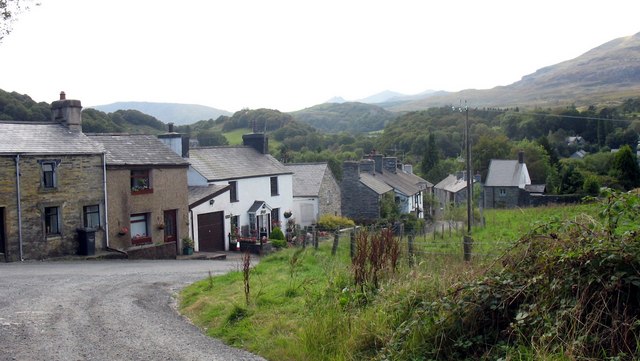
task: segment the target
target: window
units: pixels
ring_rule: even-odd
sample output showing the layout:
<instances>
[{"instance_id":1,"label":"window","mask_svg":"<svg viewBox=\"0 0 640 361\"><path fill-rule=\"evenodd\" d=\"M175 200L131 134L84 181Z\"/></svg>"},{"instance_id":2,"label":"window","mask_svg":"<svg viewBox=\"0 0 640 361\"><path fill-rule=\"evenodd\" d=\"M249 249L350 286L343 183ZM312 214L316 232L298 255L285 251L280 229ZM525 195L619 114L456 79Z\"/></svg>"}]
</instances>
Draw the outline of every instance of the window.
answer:
<instances>
[{"instance_id":1,"label":"window","mask_svg":"<svg viewBox=\"0 0 640 361\"><path fill-rule=\"evenodd\" d=\"M91 205L89 206L84 206L83 210L84 228L98 228L100 225L100 216L99 205Z\"/></svg>"},{"instance_id":2,"label":"window","mask_svg":"<svg viewBox=\"0 0 640 361\"><path fill-rule=\"evenodd\" d=\"M57 184L56 173L56 161L45 161L41 163L42 171L42 186L49 189L56 188Z\"/></svg>"},{"instance_id":3,"label":"window","mask_svg":"<svg viewBox=\"0 0 640 361\"><path fill-rule=\"evenodd\" d=\"M502 188L500 188L499 191L499 196L506 196L506 189Z\"/></svg>"},{"instance_id":4,"label":"window","mask_svg":"<svg viewBox=\"0 0 640 361\"><path fill-rule=\"evenodd\" d=\"M151 242L151 238L148 233L148 214L132 214L130 217L131 231L130 229L132 242L134 244L149 243Z\"/></svg>"},{"instance_id":5,"label":"window","mask_svg":"<svg viewBox=\"0 0 640 361\"><path fill-rule=\"evenodd\" d=\"M278 178L276 177L271 177L270 180L271 195L273 196L277 196L279 194L278 191Z\"/></svg>"},{"instance_id":6,"label":"window","mask_svg":"<svg viewBox=\"0 0 640 361\"><path fill-rule=\"evenodd\" d=\"M237 181L231 181L229 182L230 188L230 201L233 202L237 202L239 201L237 193Z\"/></svg>"},{"instance_id":7,"label":"window","mask_svg":"<svg viewBox=\"0 0 640 361\"><path fill-rule=\"evenodd\" d=\"M45 227L46 235L53 235L60 234L59 225L59 207L45 207Z\"/></svg>"},{"instance_id":8,"label":"window","mask_svg":"<svg viewBox=\"0 0 640 361\"><path fill-rule=\"evenodd\" d=\"M275 227L281 227L280 217L279 216L280 212L280 208L275 208L271 210L271 215L272 229Z\"/></svg>"},{"instance_id":9,"label":"window","mask_svg":"<svg viewBox=\"0 0 640 361\"><path fill-rule=\"evenodd\" d=\"M152 193L152 190L150 180L150 170L131 170L131 176L130 174L131 182L131 192L137 194Z\"/></svg>"}]
</instances>

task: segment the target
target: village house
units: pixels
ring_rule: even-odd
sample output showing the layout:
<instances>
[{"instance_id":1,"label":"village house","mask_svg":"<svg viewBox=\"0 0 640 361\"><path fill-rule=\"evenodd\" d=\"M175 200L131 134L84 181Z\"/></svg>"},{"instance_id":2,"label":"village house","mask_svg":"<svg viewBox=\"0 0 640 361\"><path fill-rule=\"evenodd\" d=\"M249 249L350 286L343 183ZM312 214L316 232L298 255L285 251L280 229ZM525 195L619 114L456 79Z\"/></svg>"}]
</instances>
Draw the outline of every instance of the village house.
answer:
<instances>
[{"instance_id":1,"label":"village house","mask_svg":"<svg viewBox=\"0 0 640 361\"><path fill-rule=\"evenodd\" d=\"M151 135L107 134L93 134L89 137L104 148L106 153L107 197L110 247L122 250L130 250L134 247L152 244L166 244L168 253L162 257L173 257L181 252L180 240L189 234L188 194L187 173L189 163L174 152L155 136Z\"/></svg>"},{"instance_id":2,"label":"village house","mask_svg":"<svg viewBox=\"0 0 640 361\"><path fill-rule=\"evenodd\" d=\"M341 215L341 194L339 185L331 170L326 162L319 163L293 163L285 164L286 168L293 173L293 206L291 211L296 223L303 227L307 227L318 222L321 215Z\"/></svg>"},{"instance_id":3,"label":"village house","mask_svg":"<svg viewBox=\"0 0 640 361\"><path fill-rule=\"evenodd\" d=\"M105 221L105 165L103 148L90 140L82 131L81 104L80 100L67 100L63 91L59 100L52 103L52 121L44 123L26 122L0 122L0 259L7 261L17 261L27 259L39 259L79 253L92 253L96 247L105 249L108 245L106 234L108 227Z\"/></svg>"},{"instance_id":4,"label":"village house","mask_svg":"<svg viewBox=\"0 0 640 361\"><path fill-rule=\"evenodd\" d=\"M466 172L459 172L456 174L451 174L446 177L435 185L433 186L434 194L439 204L439 209L435 210L437 215L441 215L443 211L452 206L455 207L466 203L467 197L467 185ZM476 179L472 179L472 183L476 183Z\"/></svg>"},{"instance_id":5,"label":"village house","mask_svg":"<svg viewBox=\"0 0 640 361\"><path fill-rule=\"evenodd\" d=\"M359 223L371 223L380 219L380 209L381 203L385 194L393 194L393 188L375 177L375 170L374 161L370 159L364 159L360 162L354 161L345 161L343 164L343 175L341 183L340 181L342 215L352 219Z\"/></svg>"},{"instance_id":6,"label":"village house","mask_svg":"<svg viewBox=\"0 0 640 361\"><path fill-rule=\"evenodd\" d=\"M215 201L206 213L222 212L217 215L216 223L222 218L223 227L210 228L217 236L226 235L223 249L221 243L216 243L219 250L232 250L235 245L230 246L230 239L239 237L257 240L268 238L274 226L280 226L284 218L284 212L293 208L293 173L268 153L268 137L260 132L243 135L243 146L202 147L189 150L189 159L191 166L189 173L189 186L206 186L211 185L228 186L228 201L222 202ZM195 244L209 242L202 240L209 232L199 225L199 215L194 213L192 217L192 231Z\"/></svg>"},{"instance_id":7,"label":"village house","mask_svg":"<svg viewBox=\"0 0 640 361\"><path fill-rule=\"evenodd\" d=\"M501 160L491 159L487 176L484 186L484 208L511 208L521 206L525 206L529 204L528 200L529 194L527 187L531 185L531 181L524 158L524 154L521 150L518 155L518 160ZM528 187L533 192L540 193L540 187Z\"/></svg>"}]
</instances>

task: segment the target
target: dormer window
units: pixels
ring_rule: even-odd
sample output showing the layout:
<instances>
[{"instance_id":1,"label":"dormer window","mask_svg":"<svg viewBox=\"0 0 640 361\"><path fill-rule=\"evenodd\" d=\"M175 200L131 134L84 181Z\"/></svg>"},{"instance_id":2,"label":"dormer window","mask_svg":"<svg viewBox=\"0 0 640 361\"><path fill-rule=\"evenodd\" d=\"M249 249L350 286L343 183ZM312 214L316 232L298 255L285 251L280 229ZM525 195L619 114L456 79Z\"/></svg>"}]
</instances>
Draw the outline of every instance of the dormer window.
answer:
<instances>
[{"instance_id":1,"label":"dormer window","mask_svg":"<svg viewBox=\"0 0 640 361\"><path fill-rule=\"evenodd\" d=\"M152 193L153 191L151 185L150 170L131 170L131 190L132 194L139 194Z\"/></svg>"}]
</instances>

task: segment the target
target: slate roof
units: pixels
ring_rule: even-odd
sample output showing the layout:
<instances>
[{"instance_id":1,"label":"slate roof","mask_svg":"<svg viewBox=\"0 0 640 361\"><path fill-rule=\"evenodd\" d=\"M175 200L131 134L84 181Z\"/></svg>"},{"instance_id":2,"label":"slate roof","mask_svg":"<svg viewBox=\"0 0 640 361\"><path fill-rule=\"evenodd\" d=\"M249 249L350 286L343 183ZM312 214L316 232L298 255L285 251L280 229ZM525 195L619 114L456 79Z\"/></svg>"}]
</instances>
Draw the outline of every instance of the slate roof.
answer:
<instances>
[{"instance_id":1,"label":"slate roof","mask_svg":"<svg viewBox=\"0 0 640 361\"><path fill-rule=\"evenodd\" d=\"M518 160L500 160L492 159L490 163L487 178L485 184L488 187L518 187L523 188L527 184L531 184L531 182L527 168L525 163L519 163Z\"/></svg>"},{"instance_id":2,"label":"slate roof","mask_svg":"<svg viewBox=\"0 0 640 361\"><path fill-rule=\"evenodd\" d=\"M102 146L94 142L82 132L69 130L69 128L59 123L47 122L0 122L0 154L36 154L40 155L53 154L101 154L105 151Z\"/></svg>"},{"instance_id":3,"label":"slate roof","mask_svg":"<svg viewBox=\"0 0 640 361\"><path fill-rule=\"evenodd\" d=\"M129 166L138 165L173 166L188 166L189 163L173 151L155 136L151 135L111 134L89 134L90 138L96 142L102 144L106 151L106 161L107 165Z\"/></svg>"},{"instance_id":4,"label":"slate roof","mask_svg":"<svg viewBox=\"0 0 640 361\"><path fill-rule=\"evenodd\" d=\"M204 203L229 190L230 186L228 185L210 185L206 186L188 186L188 199L189 207L191 208L195 207L200 204Z\"/></svg>"},{"instance_id":5,"label":"slate roof","mask_svg":"<svg viewBox=\"0 0 640 361\"><path fill-rule=\"evenodd\" d=\"M360 182L380 195L384 194L388 192L393 191L393 188L385 183L380 179L378 179L378 176L374 176L369 173L362 172L364 173L360 173Z\"/></svg>"},{"instance_id":6,"label":"slate roof","mask_svg":"<svg viewBox=\"0 0 640 361\"><path fill-rule=\"evenodd\" d=\"M412 196L418 193L422 190L416 183L407 177L403 177L401 172L393 173L389 172L385 172L381 173L375 172L375 178L385 183L391 187L398 192L408 197Z\"/></svg>"},{"instance_id":7,"label":"slate roof","mask_svg":"<svg viewBox=\"0 0 640 361\"><path fill-rule=\"evenodd\" d=\"M281 163L269 154L262 154L251 147L245 146L230 146L228 147L212 147L194 148L190 149L190 155L189 160L193 168L209 181L216 181L255 177L268 176L272 176L284 174L292 174L291 170L288 169Z\"/></svg>"},{"instance_id":8,"label":"slate roof","mask_svg":"<svg viewBox=\"0 0 640 361\"><path fill-rule=\"evenodd\" d=\"M327 162L321 163L293 163L285 164L285 167L289 170L293 172L293 197L317 197L319 196L321 184L325 174L329 168Z\"/></svg>"},{"instance_id":9,"label":"slate roof","mask_svg":"<svg viewBox=\"0 0 640 361\"><path fill-rule=\"evenodd\" d=\"M434 186L435 189L441 189L452 193L456 193L466 188L467 184L466 180L462 178L458 179L455 175L450 174L445 178L435 185Z\"/></svg>"}]
</instances>

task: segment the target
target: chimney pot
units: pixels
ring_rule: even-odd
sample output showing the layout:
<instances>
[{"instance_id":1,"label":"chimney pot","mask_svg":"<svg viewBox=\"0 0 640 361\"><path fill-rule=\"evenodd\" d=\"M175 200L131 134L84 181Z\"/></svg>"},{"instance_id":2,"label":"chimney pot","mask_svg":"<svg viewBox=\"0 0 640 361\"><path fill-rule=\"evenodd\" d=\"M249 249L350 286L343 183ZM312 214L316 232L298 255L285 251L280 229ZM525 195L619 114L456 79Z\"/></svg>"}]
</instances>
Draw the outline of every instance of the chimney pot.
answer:
<instances>
[{"instance_id":1,"label":"chimney pot","mask_svg":"<svg viewBox=\"0 0 640 361\"><path fill-rule=\"evenodd\" d=\"M61 91L60 94L60 100L66 100L66 95L64 91Z\"/></svg>"},{"instance_id":2,"label":"chimney pot","mask_svg":"<svg viewBox=\"0 0 640 361\"><path fill-rule=\"evenodd\" d=\"M174 131L174 123L170 122L169 124L168 122L168 131L169 133L173 133Z\"/></svg>"}]
</instances>

